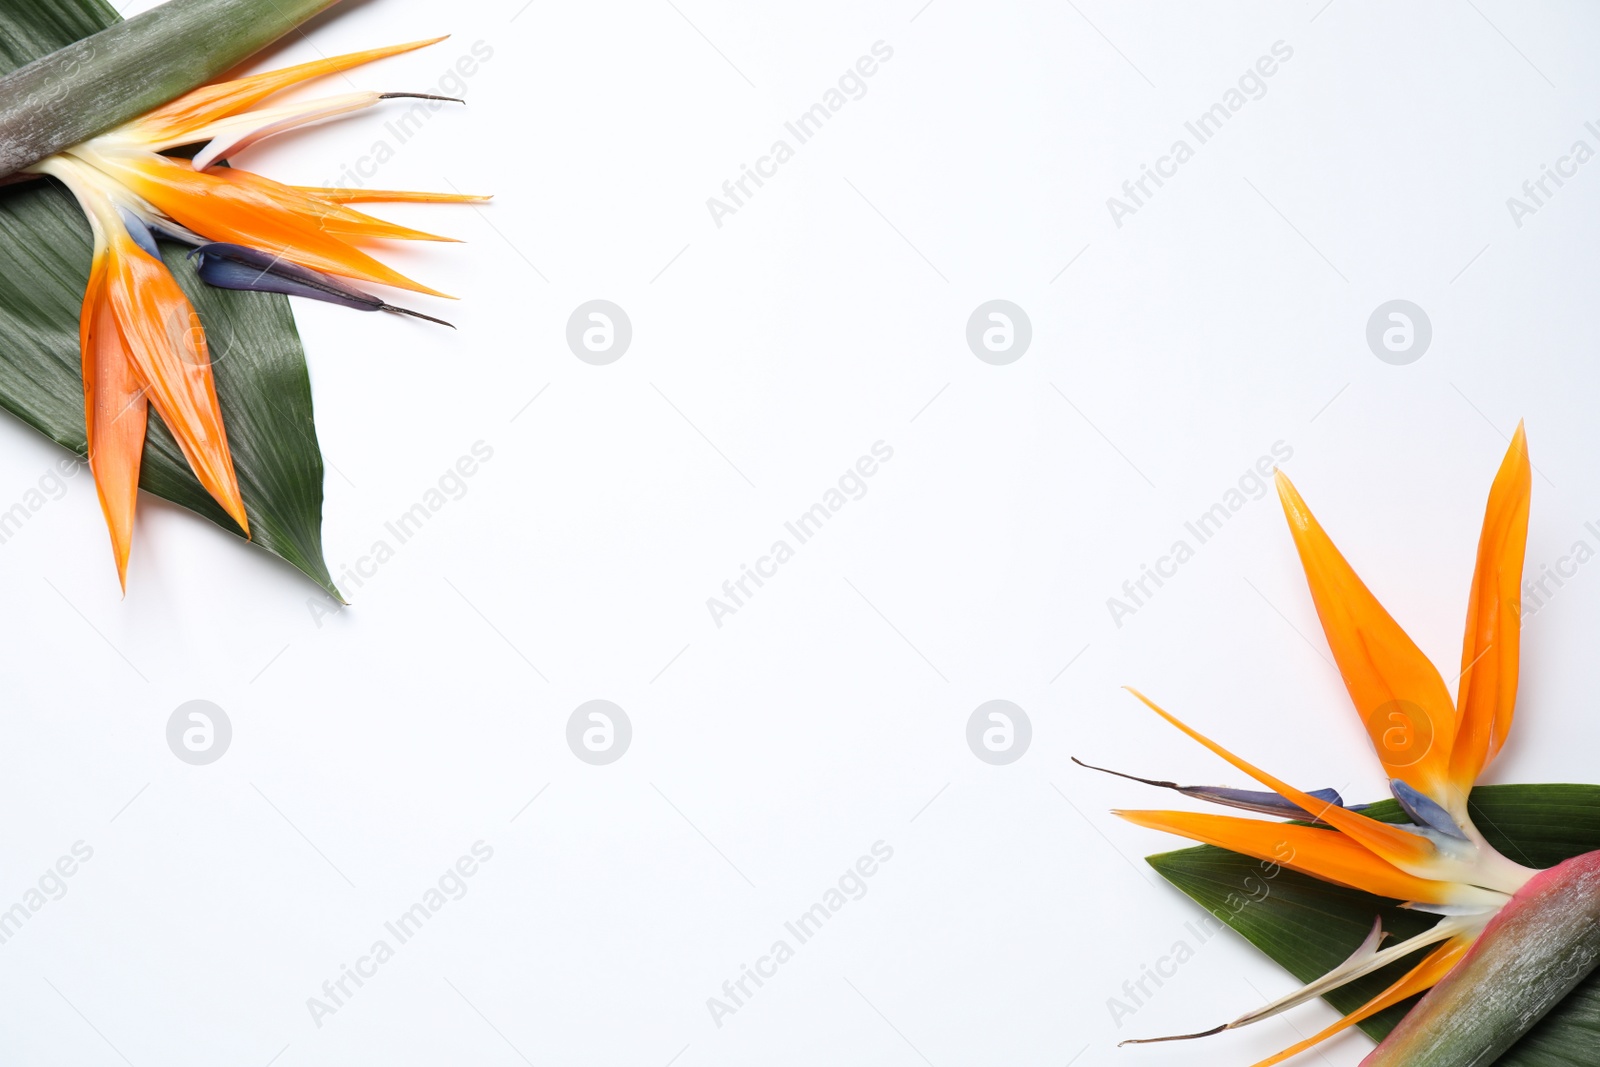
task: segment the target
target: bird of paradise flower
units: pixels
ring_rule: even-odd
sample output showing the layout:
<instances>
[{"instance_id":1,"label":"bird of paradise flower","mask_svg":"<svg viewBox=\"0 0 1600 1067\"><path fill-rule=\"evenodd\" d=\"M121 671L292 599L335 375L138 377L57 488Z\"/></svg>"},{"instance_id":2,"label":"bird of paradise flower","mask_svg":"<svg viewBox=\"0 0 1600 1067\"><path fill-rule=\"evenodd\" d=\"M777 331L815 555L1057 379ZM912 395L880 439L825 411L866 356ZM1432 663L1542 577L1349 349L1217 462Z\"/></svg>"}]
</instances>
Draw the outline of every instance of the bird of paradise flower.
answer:
<instances>
[{"instance_id":1,"label":"bird of paradise flower","mask_svg":"<svg viewBox=\"0 0 1600 1067\"><path fill-rule=\"evenodd\" d=\"M223 164L231 156L270 136L399 97L445 100L428 94L357 92L276 106L255 105L298 84L438 42L438 38L343 55L201 87L123 125L39 161L25 170L62 181L82 207L92 229L94 252L80 317L80 339L89 461L124 591L149 408L167 425L201 485L249 537L249 525L217 399L204 326L160 257L156 237L190 244L200 278L211 285L298 295L368 311L382 310L442 321L389 303L342 280L349 279L446 297L386 266L357 246L373 239L452 240L374 218L348 205L366 202L471 202L488 198L461 194L291 186ZM204 146L189 160L167 154L194 144Z\"/></svg>"},{"instance_id":2,"label":"bird of paradise flower","mask_svg":"<svg viewBox=\"0 0 1600 1067\"><path fill-rule=\"evenodd\" d=\"M1125 820L1283 866L1335 884L1406 902L1410 908L1441 915L1436 926L1385 949L1380 923L1345 963L1293 993L1205 1032L1144 1040L1167 1041L1209 1036L1269 1018L1424 949L1432 949L1409 972L1362 1006L1322 1031L1255 1065L1272 1067L1395 1004L1439 986L1364 1063L1484 1062L1485 1048L1457 1048L1468 1058L1437 1060L1420 1056L1418 1048L1443 1049L1435 1015L1466 1009L1478 970L1473 952L1527 911L1582 878L1583 906L1591 909L1597 853L1542 872L1515 863L1491 847L1468 814L1468 793L1504 745L1512 724L1518 677L1520 638L1519 594L1528 527L1531 479L1524 427L1519 425L1489 493L1470 593L1457 699L1452 701L1442 676L1349 566L1286 476L1277 472L1277 487L1320 620L1338 667L1409 824L1383 823L1347 806L1334 790L1301 791L1228 751L1139 693L1132 693L1166 721L1262 785L1269 791L1186 786L1140 779L1196 798L1297 821L1283 822L1171 810L1116 811Z\"/></svg>"}]
</instances>

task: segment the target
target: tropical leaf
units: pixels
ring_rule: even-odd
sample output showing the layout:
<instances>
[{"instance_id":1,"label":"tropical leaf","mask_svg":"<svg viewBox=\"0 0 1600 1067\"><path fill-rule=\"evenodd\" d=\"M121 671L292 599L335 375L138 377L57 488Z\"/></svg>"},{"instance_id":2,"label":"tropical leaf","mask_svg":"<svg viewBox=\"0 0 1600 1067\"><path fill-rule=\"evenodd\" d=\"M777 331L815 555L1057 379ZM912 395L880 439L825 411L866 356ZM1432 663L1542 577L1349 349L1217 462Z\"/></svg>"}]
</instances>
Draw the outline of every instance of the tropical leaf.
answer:
<instances>
[{"instance_id":1,"label":"tropical leaf","mask_svg":"<svg viewBox=\"0 0 1600 1067\"><path fill-rule=\"evenodd\" d=\"M1333 885L1209 845L1149 856L1148 861L1161 875L1305 983L1343 962L1367 934L1376 915L1397 941L1431 926L1435 918L1399 907L1394 901ZM1470 815L1492 845L1511 859L1543 869L1580 854L1600 850L1600 786L1560 784L1480 786L1471 793ZM1500 1067L1597 1067L1600 1063L1600 973L1596 971L1495 1063ZM1325 999L1344 1014L1355 1009L1393 982L1422 957L1418 954L1330 993ZM1412 1005L1412 1000L1373 1016L1360 1027L1377 1041L1387 1034ZM1404 819L1393 800L1364 809L1370 815L1393 823Z\"/></svg>"},{"instance_id":2,"label":"tropical leaf","mask_svg":"<svg viewBox=\"0 0 1600 1067\"><path fill-rule=\"evenodd\" d=\"M181 94L212 80L338 0L170 0L129 20L105 19L105 7L65 0L28 3L8 1L7 6L23 10L19 35L0 45L0 51L18 57L7 69L19 68L0 85L0 177L139 116ZM61 29L72 32L82 20L94 23L90 29L60 39Z\"/></svg>"},{"instance_id":3,"label":"tropical leaf","mask_svg":"<svg viewBox=\"0 0 1600 1067\"><path fill-rule=\"evenodd\" d=\"M163 249L169 268L191 300L207 330L219 399L242 495L256 544L277 554L337 596L320 548L324 466L316 438L308 370L285 296L215 289L200 283L180 248ZM52 183L33 181L0 188L0 405L51 439L82 456L86 440L77 322L92 251L89 227L71 197ZM100 0L5 0L0 6L0 73L118 22L117 12ZM195 479L168 429L152 416L144 454L140 487L200 514L233 533L243 535ZM108 552L86 563L114 573Z\"/></svg>"}]
</instances>

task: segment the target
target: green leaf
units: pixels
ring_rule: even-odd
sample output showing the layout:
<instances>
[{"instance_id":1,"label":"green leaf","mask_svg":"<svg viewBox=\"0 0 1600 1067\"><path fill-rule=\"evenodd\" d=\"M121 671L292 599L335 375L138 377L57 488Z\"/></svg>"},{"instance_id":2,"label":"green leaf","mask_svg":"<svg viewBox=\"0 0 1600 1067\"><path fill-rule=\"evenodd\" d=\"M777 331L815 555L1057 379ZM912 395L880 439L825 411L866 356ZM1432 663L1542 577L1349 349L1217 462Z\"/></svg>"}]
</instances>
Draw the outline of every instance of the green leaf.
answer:
<instances>
[{"instance_id":1,"label":"green leaf","mask_svg":"<svg viewBox=\"0 0 1600 1067\"><path fill-rule=\"evenodd\" d=\"M323 463L316 437L308 371L286 297L269 294L215 289L199 282L180 248L164 249L167 264L191 300L207 330L219 399L241 492L256 543L288 561L337 598L321 549ZM0 405L48 437L82 456L87 448L78 339L78 318L92 253L90 230L72 197L53 183L33 181L0 190ZM0 73L23 60L114 23L118 15L100 0L5 0L0 9ZM243 534L196 481L171 435L152 410L143 463L141 487L200 514L237 535ZM116 575L108 540L105 552L83 562ZM131 567L136 582L140 539L136 532Z\"/></svg>"},{"instance_id":2,"label":"green leaf","mask_svg":"<svg viewBox=\"0 0 1600 1067\"><path fill-rule=\"evenodd\" d=\"M1273 869L1257 860L1207 845L1147 857L1161 875L1305 983L1340 964L1360 943L1377 915L1397 942L1434 924L1434 917L1402 909L1394 901L1326 883L1289 870ZM1600 850L1600 786L1561 784L1480 786L1471 793L1470 814L1489 842L1511 859L1542 869L1583 853ZM1595 1067L1600 1041L1600 974L1588 978L1495 1063L1501 1067ZM1343 1014L1358 1008L1407 971L1425 953L1418 954L1330 993L1325 999ZM1381 1041L1415 1001L1407 1001L1374 1016L1359 1026L1370 1036ZM1394 823L1404 819L1393 800L1365 809L1368 815Z\"/></svg>"},{"instance_id":3,"label":"green leaf","mask_svg":"<svg viewBox=\"0 0 1600 1067\"><path fill-rule=\"evenodd\" d=\"M7 0L7 22L14 23L0 39L0 52L11 60L1 71L19 67L0 82L0 177L130 120L217 77L337 0L172 0L124 22L102 5L74 0Z\"/></svg>"}]
</instances>

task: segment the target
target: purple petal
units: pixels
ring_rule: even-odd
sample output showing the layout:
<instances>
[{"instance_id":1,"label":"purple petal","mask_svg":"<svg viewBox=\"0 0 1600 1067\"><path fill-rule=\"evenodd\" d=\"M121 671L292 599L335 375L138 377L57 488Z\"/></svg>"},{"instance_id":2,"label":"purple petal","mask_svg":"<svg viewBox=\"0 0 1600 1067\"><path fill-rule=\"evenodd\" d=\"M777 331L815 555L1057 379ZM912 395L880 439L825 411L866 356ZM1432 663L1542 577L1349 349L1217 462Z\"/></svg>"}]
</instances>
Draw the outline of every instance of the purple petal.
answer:
<instances>
[{"instance_id":1,"label":"purple petal","mask_svg":"<svg viewBox=\"0 0 1600 1067\"><path fill-rule=\"evenodd\" d=\"M1467 836L1448 812L1436 802L1399 779L1393 779L1390 783L1391 792L1395 799L1417 824L1461 840L1467 840Z\"/></svg>"},{"instance_id":2,"label":"purple petal","mask_svg":"<svg viewBox=\"0 0 1600 1067\"><path fill-rule=\"evenodd\" d=\"M1171 789L1187 796L1225 806L1293 819L1320 822L1317 813L1308 811L1274 792L1207 786L1184 786L1173 782L1148 779L1087 764L1073 757L1073 761L1084 767L1158 787ZM1308 791L1309 795L1330 806L1345 807L1341 795L1333 788Z\"/></svg>"},{"instance_id":3,"label":"purple petal","mask_svg":"<svg viewBox=\"0 0 1600 1067\"><path fill-rule=\"evenodd\" d=\"M118 206L118 212L125 227L130 236L139 247L153 258L160 260L161 256L154 237L150 229L137 215L125 208Z\"/></svg>"},{"instance_id":4,"label":"purple petal","mask_svg":"<svg viewBox=\"0 0 1600 1067\"><path fill-rule=\"evenodd\" d=\"M189 255L197 261L197 272L202 280L213 286L239 290L270 292L310 298L365 311L376 311L385 308L384 301L330 276L285 261L279 257L242 245L223 243L213 243L200 246Z\"/></svg>"},{"instance_id":5,"label":"purple petal","mask_svg":"<svg viewBox=\"0 0 1600 1067\"><path fill-rule=\"evenodd\" d=\"M305 297L363 311L386 311L426 320L454 328L450 322L388 303L333 276L303 267L249 246L225 243L201 244L190 253L190 258L198 260L197 272L202 280L213 286L241 290L270 292Z\"/></svg>"}]
</instances>

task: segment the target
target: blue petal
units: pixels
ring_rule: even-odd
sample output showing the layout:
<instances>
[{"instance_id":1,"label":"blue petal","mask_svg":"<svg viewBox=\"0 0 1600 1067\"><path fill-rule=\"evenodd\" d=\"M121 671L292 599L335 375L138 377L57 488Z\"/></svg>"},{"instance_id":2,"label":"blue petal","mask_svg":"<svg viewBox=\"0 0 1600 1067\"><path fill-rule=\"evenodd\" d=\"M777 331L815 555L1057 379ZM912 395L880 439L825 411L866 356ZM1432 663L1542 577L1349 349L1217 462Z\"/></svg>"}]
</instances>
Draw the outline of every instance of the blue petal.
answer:
<instances>
[{"instance_id":1,"label":"blue petal","mask_svg":"<svg viewBox=\"0 0 1600 1067\"><path fill-rule=\"evenodd\" d=\"M1176 787L1184 795L1236 808L1294 819L1311 819L1318 822L1318 812L1310 812L1274 792L1214 787ZM1343 807L1342 798L1336 790L1330 788L1308 791L1309 795L1329 806Z\"/></svg>"},{"instance_id":2,"label":"blue petal","mask_svg":"<svg viewBox=\"0 0 1600 1067\"><path fill-rule=\"evenodd\" d=\"M129 235L140 248L153 258L160 260L160 253L153 235L142 219L126 208L119 206L118 211L122 221Z\"/></svg>"},{"instance_id":3,"label":"blue petal","mask_svg":"<svg viewBox=\"0 0 1600 1067\"><path fill-rule=\"evenodd\" d=\"M450 322L388 303L335 277L294 264L279 257L251 247L226 243L199 244L189 255L198 261L197 272L202 280L213 286L241 290L270 292L305 297L363 311L386 311L426 320L454 328Z\"/></svg>"},{"instance_id":4,"label":"blue petal","mask_svg":"<svg viewBox=\"0 0 1600 1067\"><path fill-rule=\"evenodd\" d=\"M211 243L197 248L189 255L198 262L197 272L202 280L213 286L239 290L270 292L315 299L365 311L376 311L386 307L382 300L332 277L288 262L262 251L237 244Z\"/></svg>"},{"instance_id":5,"label":"blue petal","mask_svg":"<svg viewBox=\"0 0 1600 1067\"><path fill-rule=\"evenodd\" d=\"M1436 802L1399 779L1393 779L1390 783L1391 792L1397 801L1416 823L1454 838L1467 840L1466 835L1443 807Z\"/></svg>"}]
</instances>

